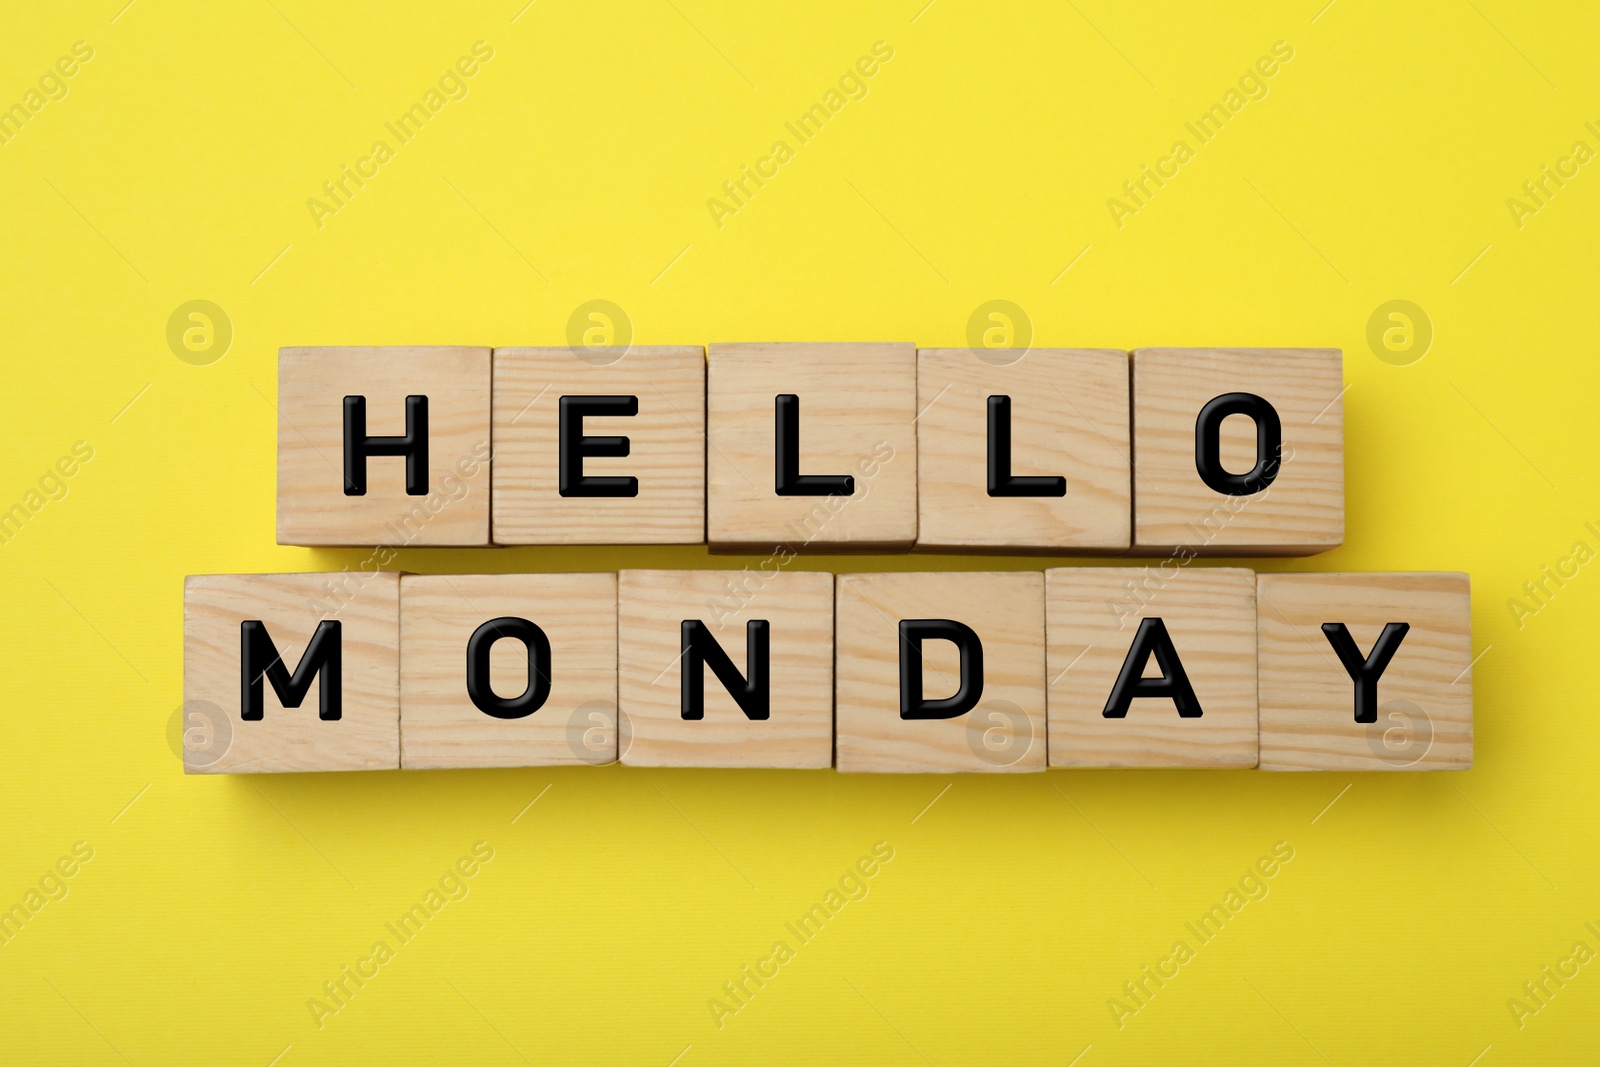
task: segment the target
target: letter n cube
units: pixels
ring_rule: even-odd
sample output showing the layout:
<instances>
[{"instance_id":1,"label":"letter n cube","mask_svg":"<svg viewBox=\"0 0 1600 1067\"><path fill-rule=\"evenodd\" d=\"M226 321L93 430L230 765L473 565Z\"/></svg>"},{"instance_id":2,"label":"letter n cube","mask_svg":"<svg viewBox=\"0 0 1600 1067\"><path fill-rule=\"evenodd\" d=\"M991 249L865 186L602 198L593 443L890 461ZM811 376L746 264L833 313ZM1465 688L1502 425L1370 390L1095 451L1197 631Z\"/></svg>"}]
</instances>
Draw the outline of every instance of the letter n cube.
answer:
<instances>
[{"instance_id":1,"label":"letter n cube","mask_svg":"<svg viewBox=\"0 0 1600 1067\"><path fill-rule=\"evenodd\" d=\"M739 570L623 570L618 574L619 762L631 766L828 768L833 758L833 574L780 570L781 561L769 559L763 565Z\"/></svg>"}]
</instances>

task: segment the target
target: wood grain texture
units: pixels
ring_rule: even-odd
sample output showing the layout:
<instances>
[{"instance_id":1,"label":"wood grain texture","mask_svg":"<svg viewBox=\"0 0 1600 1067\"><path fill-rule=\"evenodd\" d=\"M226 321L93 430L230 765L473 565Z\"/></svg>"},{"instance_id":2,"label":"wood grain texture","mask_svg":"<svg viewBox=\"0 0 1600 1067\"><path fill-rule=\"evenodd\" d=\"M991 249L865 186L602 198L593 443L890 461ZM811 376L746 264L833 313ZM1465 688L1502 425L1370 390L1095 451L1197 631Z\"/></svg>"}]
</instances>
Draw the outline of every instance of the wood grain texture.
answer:
<instances>
[{"instance_id":1,"label":"wood grain texture","mask_svg":"<svg viewBox=\"0 0 1600 1067\"><path fill-rule=\"evenodd\" d=\"M833 719L833 574L815 572L622 570L619 574L620 756L622 764L636 766L826 768L832 765ZM765 619L770 625L770 718L750 721L707 667L704 674L705 718L685 721L681 713L681 622L687 619L702 619L743 675L748 676L746 625L752 619Z\"/></svg>"},{"instance_id":2,"label":"wood grain texture","mask_svg":"<svg viewBox=\"0 0 1600 1067\"><path fill-rule=\"evenodd\" d=\"M708 535L714 550L769 549L776 545L860 550L910 547L916 538L916 370L914 345L895 343L756 343L711 345L708 350ZM780 496L775 493L775 399L780 393L799 396L801 474L849 474L856 479L851 497Z\"/></svg>"},{"instance_id":3,"label":"wood grain texture","mask_svg":"<svg viewBox=\"0 0 1600 1067\"><path fill-rule=\"evenodd\" d=\"M1263 770L1464 770L1473 766L1473 727L1470 580L1464 573L1264 573L1258 576L1261 762ZM1364 658L1388 622L1405 622L1411 626L1378 682L1378 721L1366 725L1354 722L1354 685L1321 629L1324 622L1343 622Z\"/></svg>"},{"instance_id":4,"label":"wood grain texture","mask_svg":"<svg viewBox=\"0 0 1600 1067\"><path fill-rule=\"evenodd\" d=\"M1134 547L1143 552L1165 552L1180 547L1199 554L1310 554L1339 546L1344 535L1344 465L1342 399L1342 353L1335 349L1196 349L1148 348L1133 353ZM1269 401L1279 413L1282 429L1282 463L1277 477L1265 490L1248 496L1230 496L1211 489L1196 474L1195 421L1206 402L1231 391L1253 393ZM1244 474L1256 464L1256 430L1247 418L1233 415L1222 424L1221 457L1226 471Z\"/></svg>"},{"instance_id":5,"label":"wood grain texture","mask_svg":"<svg viewBox=\"0 0 1600 1067\"><path fill-rule=\"evenodd\" d=\"M1008 549L1025 551L1070 549L1125 550L1131 543L1129 368L1127 353L1119 350L1031 349L1011 364L997 365L969 348L918 350L918 550ZM1063 497L991 497L988 493L988 398L997 393L1011 396L1012 475L1061 476L1068 490Z\"/></svg>"},{"instance_id":6,"label":"wood grain texture","mask_svg":"<svg viewBox=\"0 0 1600 1067\"><path fill-rule=\"evenodd\" d=\"M184 589L184 697L186 722L205 721L216 741L202 757L191 748L200 735L185 734L186 773L245 773L393 769L399 767L399 576L391 573L359 574L285 574L188 576ZM320 676L298 709L282 708L271 685L264 682L264 718L246 722L241 717L241 622L262 620L287 669L292 672L321 620L341 622L342 670L342 717L334 722L319 719Z\"/></svg>"},{"instance_id":7,"label":"wood grain texture","mask_svg":"<svg viewBox=\"0 0 1600 1067\"><path fill-rule=\"evenodd\" d=\"M495 349L494 358L494 451L493 538L499 544L699 544L705 541L705 352L698 346L636 346L629 348L584 348L581 356L568 347ZM562 497L559 493L559 400L564 395L636 395L639 414L625 417L587 417L583 429L588 436L626 436L631 440L629 457L585 457L585 475L637 477L639 495L629 498Z\"/></svg>"},{"instance_id":8,"label":"wood grain texture","mask_svg":"<svg viewBox=\"0 0 1600 1067\"><path fill-rule=\"evenodd\" d=\"M312 347L279 350L277 543L296 545L476 546L489 544L491 405L490 349L468 347ZM366 396L368 436L400 436L406 432L406 396L427 395L429 431L428 494L406 495L405 458L376 456L368 459L368 489L364 496L345 496L343 452L344 396Z\"/></svg>"},{"instance_id":9,"label":"wood grain texture","mask_svg":"<svg viewBox=\"0 0 1600 1067\"><path fill-rule=\"evenodd\" d=\"M1045 711L1044 582L1038 571L844 574L837 581L836 758L839 771L894 773L1023 772L1044 770L1046 761ZM979 705L960 717L938 720L903 720L900 716L900 619L951 619L973 628L983 643L984 689ZM952 695L960 685L959 654L951 642L931 639L924 643L923 693L934 699Z\"/></svg>"},{"instance_id":10,"label":"wood grain texture","mask_svg":"<svg viewBox=\"0 0 1600 1067\"><path fill-rule=\"evenodd\" d=\"M1257 712L1255 575L1247 569L1165 565L1140 568L1056 568L1046 571L1048 645L1050 766L1055 767L1203 768L1252 767L1257 764ZM1102 715L1143 618L1162 619L1204 713L1200 718L1181 718L1170 699L1136 698L1123 718L1108 718ZM1152 659L1145 673L1153 677L1160 673Z\"/></svg>"},{"instance_id":11,"label":"wood grain texture","mask_svg":"<svg viewBox=\"0 0 1600 1067\"><path fill-rule=\"evenodd\" d=\"M609 764L616 760L617 655L615 574L406 575L401 582L401 766L408 769ZM544 705L525 717L507 720L487 715L473 704L466 690L466 649L472 634L486 621L507 616L529 620L541 628L550 642L549 693ZM503 639L494 643L490 658L492 691L503 697L514 697L528 686L527 648L518 640Z\"/></svg>"}]
</instances>

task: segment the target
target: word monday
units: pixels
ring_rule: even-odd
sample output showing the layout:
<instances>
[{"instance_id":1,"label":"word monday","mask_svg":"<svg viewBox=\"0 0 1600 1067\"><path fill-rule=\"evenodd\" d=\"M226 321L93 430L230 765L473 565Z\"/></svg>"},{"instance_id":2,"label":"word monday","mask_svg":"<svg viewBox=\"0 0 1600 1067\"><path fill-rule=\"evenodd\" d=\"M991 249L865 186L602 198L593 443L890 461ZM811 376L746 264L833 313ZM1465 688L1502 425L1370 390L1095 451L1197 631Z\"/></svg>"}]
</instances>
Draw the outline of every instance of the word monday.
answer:
<instances>
[{"instance_id":1,"label":"word monday","mask_svg":"<svg viewBox=\"0 0 1600 1067\"><path fill-rule=\"evenodd\" d=\"M223 750L191 753L190 769L215 772L547 765L614 762L644 766L835 767L852 772L1042 771L1046 766L1427 769L1471 763L1469 595L1464 574L1268 574L1199 564L1175 568L1063 567L1040 571L888 573L628 571L613 574L373 575L331 615L317 607L322 575L191 576L185 590L185 703L227 740Z\"/></svg>"}]
</instances>

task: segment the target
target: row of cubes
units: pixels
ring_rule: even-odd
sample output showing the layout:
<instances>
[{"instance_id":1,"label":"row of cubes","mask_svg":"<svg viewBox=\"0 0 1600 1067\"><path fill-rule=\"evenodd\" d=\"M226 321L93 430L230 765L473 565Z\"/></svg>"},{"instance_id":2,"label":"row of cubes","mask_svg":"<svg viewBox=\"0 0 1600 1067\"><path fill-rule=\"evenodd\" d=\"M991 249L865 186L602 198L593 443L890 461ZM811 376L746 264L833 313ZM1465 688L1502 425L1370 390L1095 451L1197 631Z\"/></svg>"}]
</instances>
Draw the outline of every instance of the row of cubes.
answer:
<instances>
[{"instance_id":1,"label":"row of cubes","mask_svg":"<svg viewBox=\"0 0 1600 1067\"><path fill-rule=\"evenodd\" d=\"M292 545L699 544L730 551L789 549L1307 554L1338 546L1345 534L1342 353L1325 349L918 349L910 343L754 343L630 348L285 348L279 360L277 541Z\"/></svg>"},{"instance_id":2,"label":"row of cubes","mask_svg":"<svg viewBox=\"0 0 1600 1067\"><path fill-rule=\"evenodd\" d=\"M1073 567L1040 571L839 574L794 570L775 562L742 570L625 570L618 573L450 575L376 573L190 576L185 585L185 764L192 773L625 764L638 766L828 768L857 772L1026 772L1052 767L1253 768L1288 770L1460 769L1470 767L1473 750L1469 579L1460 573L1262 574L1230 567Z\"/></svg>"}]
</instances>

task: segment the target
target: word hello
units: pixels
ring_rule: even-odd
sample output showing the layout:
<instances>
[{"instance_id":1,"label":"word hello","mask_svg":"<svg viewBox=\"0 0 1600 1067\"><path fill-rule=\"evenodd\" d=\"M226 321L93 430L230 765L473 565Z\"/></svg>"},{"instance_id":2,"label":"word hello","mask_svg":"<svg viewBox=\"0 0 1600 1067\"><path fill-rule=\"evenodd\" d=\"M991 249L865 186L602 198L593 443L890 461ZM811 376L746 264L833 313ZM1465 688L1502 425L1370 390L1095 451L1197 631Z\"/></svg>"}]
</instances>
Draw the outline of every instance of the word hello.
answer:
<instances>
[{"instance_id":1,"label":"word hello","mask_svg":"<svg viewBox=\"0 0 1600 1067\"><path fill-rule=\"evenodd\" d=\"M984 550L1305 554L1338 546L1344 537L1342 355L1331 349L918 349L906 343L533 348L285 348L280 355L278 535L286 545L393 544L400 530L416 545L708 543L716 550L766 552L779 545L860 550ZM487 462L462 466L489 443ZM442 486L451 491L448 505L434 506Z\"/></svg>"}]
</instances>

